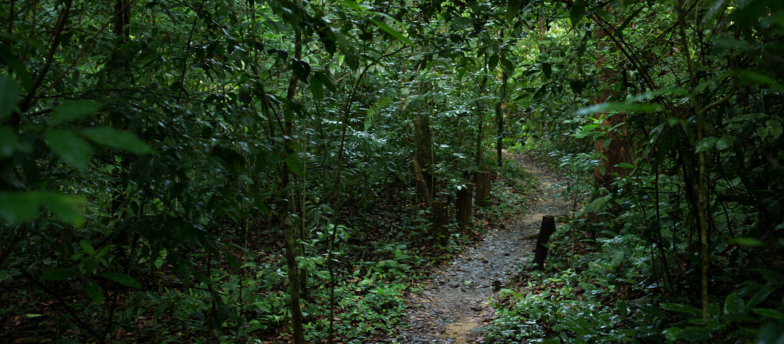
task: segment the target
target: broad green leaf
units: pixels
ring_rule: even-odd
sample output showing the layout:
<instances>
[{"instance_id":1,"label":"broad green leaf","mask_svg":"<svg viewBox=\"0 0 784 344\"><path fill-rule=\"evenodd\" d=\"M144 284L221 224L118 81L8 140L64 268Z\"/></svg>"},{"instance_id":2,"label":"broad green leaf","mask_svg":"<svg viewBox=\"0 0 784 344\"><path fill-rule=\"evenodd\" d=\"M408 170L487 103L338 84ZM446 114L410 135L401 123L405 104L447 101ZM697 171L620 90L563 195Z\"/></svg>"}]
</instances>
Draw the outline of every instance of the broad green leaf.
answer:
<instances>
[{"instance_id":1,"label":"broad green leaf","mask_svg":"<svg viewBox=\"0 0 784 344\"><path fill-rule=\"evenodd\" d=\"M354 71L356 71L359 67L359 63L355 56L352 54L346 54L344 60L349 67Z\"/></svg>"},{"instance_id":2,"label":"broad green leaf","mask_svg":"<svg viewBox=\"0 0 784 344\"><path fill-rule=\"evenodd\" d=\"M692 341L707 340L711 338L710 333L708 330L702 327L687 327L682 331L678 334L677 339L683 339L688 341Z\"/></svg>"},{"instance_id":3,"label":"broad green leaf","mask_svg":"<svg viewBox=\"0 0 784 344\"><path fill-rule=\"evenodd\" d=\"M4 158L11 157L17 149L19 145L16 135L10 127L6 126L2 126L0 129L0 158Z\"/></svg>"},{"instance_id":4,"label":"broad green leaf","mask_svg":"<svg viewBox=\"0 0 784 344\"><path fill-rule=\"evenodd\" d=\"M724 8L725 4L728 0L717 0L713 2L713 3L702 19L702 24L707 24L713 20L720 12Z\"/></svg>"},{"instance_id":5,"label":"broad green leaf","mask_svg":"<svg viewBox=\"0 0 784 344\"><path fill-rule=\"evenodd\" d=\"M609 23L615 22L615 17L611 14L608 12L604 10L599 8L599 9L594 10L594 14L595 13L600 17L607 22L611 22Z\"/></svg>"},{"instance_id":6,"label":"broad green leaf","mask_svg":"<svg viewBox=\"0 0 784 344\"><path fill-rule=\"evenodd\" d=\"M766 75L751 69L747 69L740 72L742 80L749 82L767 85L774 88L780 92L784 92L784 85L778 82L770 76Z\"/></svg>"},{"instance_id":7,"label":"broad green leaf","mask_svg":"<svg viewBox=\"0 0 784 344\"><path fill-rule=\"evenodd\" d=\"M687 305L672 303L662 303L661 308L672 311L686 313L697 314L701 314L701 310L697 308Z\"/></svg>"},{"instance_id":8,"label":"broad green leaf","mask_svg":"<svg viewBox=\"0 0 784 344\"><path fill-rule=\"evenodd\" d=\"M755 313L761 315L778 320L779 321L784 321L784 314L780 311L772 309L762 308L756 308L752 311Z\"/></svg>"},{"instance_id":9,"label":"broad green leaf","mask_svg":"<svg viewBox=\"0 0 784 344\"><path fill-rule=\"evenodd\" d=\"M53 111L51 118L49 120L49 125L56 125L65 122L77 119L88 114L95 112L101 107L101 104L93 101L70 101L57 106Z\"/></svg>"},{"instance_id":10,"label":"broad green leaf","mask_svg":"<svg viewBox=\"0 0 784 344\"><path fill-rule=\"evenodd\" d=\"M95 254L95 251L93 247L89 241L85 239L84 239L80 241L80 245L85 252L86 253L91 256Z\"/></svg>"},{"instance_id":11,"label":"broad green leaf","mask_svg":"<svg viewBox=\"0 0 784 344\"><path fill-rule=\"evenodd\" d=\"M285 161L286 165L289 167L290 171L294 173L299 176L301 176L304 174L298 162L298 158L291 156L293 157L286 158Z\"/></svg>"},{"instance_id":12,"label":"broad green leaf","mask_svg":"<svg viewBox=\"0 0 784 344\"><path fill-rule=\"evenodd\" d=\"M303 61L292 57L292 64L293 70L297 77L304 83L308 83L310 71L311 69L310 65Z\"/></svg>"},{"instance_id":13,"label":"broad green leaf","mask_svg":"<svg viewBox=\"0 0 784 344\"><path fill-rule=\"evenodd\" d=\"M572 92L578 95L583 91L585 84L583 81L579 80L570 80L569 83Z\"/></svg>"},{"instance_id":14,"label":"broad green leaf","mask_svg":"<svg viewBox=\"0 0 784 344\"><path fill-rule=\"evenodd\" d=\"M657 109L663 108L660 104L644 104L622 103L602 103L580 109L575 113L578 115L587 115L595 113L600 113L616 111L631 112L642 112L649 113Z\"/></svg>"},{"instance_id":15,"label":"broad green leaf","mask_svg":"<svg viewBox=\"0 0 784 344\"><path fill-rule=\"evenodd\" d=\"M320 101L322 99L323 91L323 87L319 78L317 77L312 77L310 81L310 83L309 87L313 96L316 101Z\"/></svg>"},{"instance_id":16,"label":"broad green leaf","mask_svg":"<svg viewBox=\"0 0 784 344\"><path fill-rule=\"evenodd\" d=\"M738 297L737 293L732 293L725 298L724 315L730 315L737 314L742 312L744 307L743 298Z\"/></svg>"},{"instance_id":17,"label":"broad green leaf","mask_svg":"<svg viewBox=\"0 0 784 344\"><path fill-rule=\"evenodd\" d=\"M731 147L734 143L736 139L732 136L728 136L724 135L716 144L716 149L720 151Z\"/></svg>"},{"instance_id":18,"label":"broad green leaf","mask_svg":"<svg viewBox=\"0 0 784 344\"><path fill-rule=\"evenodd\" d=\"M767 127L759 127L757 128L756 129L756 133L761 139L765 139L768 135L769 137L769 131Z\"/></svg>"},{"instance_id":19,"label":"broad green leaf","mask_svg":"<svg viewBox=\"0 0 784 344\"><path fill-rule=\"evenodd\" d=\"M320 72L314 72L315 76L319 79L322 85L332 92L337 92L337 88L335 86L324 73Z\"/></svg>"},{"instance_id":20,"label":"broad green leaf","mask_svg":"<svg viewBox=\"0 0 784 344\"><path fill-rule=\"evenodd\" d=\"M599 212L611 199L611 195L608 195L603 197L599 197L594 200L585 207L585 212ZM604 166L603 164L599 166Z\"/></svg>"},{"instance_id":21,"label":"broad green leaf","mask_svg":"<svg viewBox=\"0 0 784 344\"><path fill-rule=\"evenodd\" d=\"M581 21L585 15L585 0L575 0L572 7L570 10L570 19L572 27L576 28Z\"/></svg>"},{"instance_id":22,"label":"broad green leaf","mask_svg":"<svg viewBox=\"0 0 784 344\"><path fill-rule=\"evenodd\" d=\"M71 268L55 268L44 273L40 278L41 281L59 281L75 277L80 275L79 271Z\"/></svg>"},{"instance_id":23,"label":"broad green leaf","mask_svg":"<svg viewBox=\"0 0 784 344\"><path fill-rule=\"evenodd\" d=\"M141 284L132 277L125 274L114 272L104 272L97 275L99 276L108 279L116 283L129 287L139 289L142 287Z\"/></svg>"},{"instance_id":24,"label":"broad green leaf","mask_svg":"<svg viewBox=\"0 0 784 344\"><path fill-rule=\"evenodd\" d=\"M137 137L129 132L117 130L106 127L95 127L91 128L83 129L79 133L87 138L99 144L140 154L148 154L151 150L147 143Z\"/></svg>"},{"instance_id":25,"label":"broad green leaf","mask_svg":"<svg viewBox=\"0 0 784 344\"><path fill-rule=\"evenodd\" d=\"M701 152L710 150L719 140L719 138L715 137L704 137L696 146L696 152Z\"/></svg>"},{"instance_id":26,"label":"broad green leaf","mask_svg":"<svg viewBox=\"0 0 784 344\"><path fill-rule=\"evenodd\" d=\"M65 162L80 170L86 169L88 163L92 152L90 145L76 134L71 131L50 128L46 132L44 136L48 143L51 150L55 153Z\"/></svg>"},{"instance_id":27,"label":"broad green leaf","mask_svg":"<svg viewBox=\"0 0 784 344\"><path fill-rule=\"evenodd\" d=\"M359 12L363 12L366 10L356 2L351 0L344 0L341 2L347 6Z\"/></svg>"},{"instance_id":28,"label":"broad green leaf","mask_svg":"<svg viewBox=\"0 0 784 344\"><path fill-rule=\"evenodd\" d=\"M77 226L81 226L84 220L80 207L83 203L83 198L52 192L38 192L37 194L39 202L49 211L60 217L67 222Z\"/></svg>"},{"instance_id":29,"label":"broad green leaf","mask_svg":"<svg viewBox=\"0 0 784 344\"><path fill-rule=\"evenodd\" d=\"M499 57L497 54L493 54L489 59L488 63L488 67L490 71L496 70L495 69L499 61Z\"/></svg>"},{"instance_id":30,"label":"broad green leaf","mask_svg":"<svg viewBox=\"0 0 784 344\"><path fill-rule=\"evenodd\" d=\"M522 0L510 0L507 7L505 15L507 20L509 24L512 24L514 20L515 16L516 16L520 9L522 4Z\"/></svg>"},{"instance_id":31,"label":"broad green leaf","mask_svg":"<svg viewBox=\"0 0 784 344\"><path fill-rule=\"evenodd\" d=\"M0 122L5 121L17 107L16 103L18 96L18 85L13 79L7 76L0 76Z\"/></svg>"},{"instance_id":32,"label":"broad green leaf","mask_svg":"<svg viewBox=\"0 0 784 344\"><path fill-rule=\"evenodd\" d=\"M84 289L87 294L93 301L97 303L101 303L103 299L102 289L99 285L94 282L90 280L85 283Z\"/></svg>"},{"instance_id":33,"label":"broad green leaf","mask_svg":"<svg viewBox=\"0 0 784 344\"><path fill-rule=\"evenodd\" d=\"M757 247L762 247L766 245L762 242L756 239L747 237L738 237L729 241L729 243L733 243L744 246Z\"/></svg>"},{"instance_id":34,"label":"broad green leaf","mask_svg":"<svg viewBox=\"0 0 784 344\"><path fill-rule=\"evenodd\" d=\"M82 202L79 198L53 192L34 192L0 192L0 217L11 223L17 223L34 218L38 214L40 206L43 205L46 209L59 216L69 223L80 226L83 221L83 217L77 206Z\"/></svg>"},{"instance_id":35,"label":"broad green leaf","mask_svg":"<svg viewBox=\"0 0 784 344\"><path fill-rule=\"evenodd\" d=\"M383 23L372 19L369 20L374 23L377 26L389 34L399 40L405 43L410 45L414 45L414 43L408 38L404 36L400 33Z\"/></svg>"},{"instance_id":36,"label":"broad green leaf","mask_svg":"<svg viewBox=\"0 0 784 344\"><path fill-rule=\"evenodd\" d=\"M766 123L766 127L769 135L773 137L773 139L778 139L782 134L782 126L780 122L776 120L768 120Z\"/></svg>"},{"instance_id":37,"label":"broad green leaf","mask_svg":"<svg viewBox=\"0 0 784 344\"><path fill-rule=\"evenodd\" d=\"M617 164L616 167L627 168L633 169L634 167L633 165L627 162L624 162Z\"/></svg>"}]
</instances>

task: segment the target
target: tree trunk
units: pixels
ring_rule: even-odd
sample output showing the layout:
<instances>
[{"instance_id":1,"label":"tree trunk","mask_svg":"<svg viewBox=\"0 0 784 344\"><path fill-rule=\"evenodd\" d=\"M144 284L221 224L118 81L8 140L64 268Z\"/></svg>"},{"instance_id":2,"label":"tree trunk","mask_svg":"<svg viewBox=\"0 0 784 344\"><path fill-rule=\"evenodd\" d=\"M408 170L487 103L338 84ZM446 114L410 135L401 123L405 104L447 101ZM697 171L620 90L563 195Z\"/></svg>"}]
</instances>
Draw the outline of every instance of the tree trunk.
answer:
<instances>
[{"instance_id":1,"label":"tree trunk","mask_svg":"<svg viewBox=\"0 0 784 344\"><path fill-rule=\"evenodd\" d=\"M624 162L633 163L632 151L629 147L630 143L626 138L625 125L621 125L617 132L609 132L606 138L612 141L605 148L605 140L600 140L595 143L595 151L607 157L607 160L600 161L595 167L593 176L596 187L610 190L616 178L628 176L630 169L615 166ZM594 31L594 35L599 41L600 48L596 54L595 67L600 71L597 78L600 85L605 86L594 100L595 104L604 103L612 96L619 96L618 92L613 92L611 88L613 76L617 74L615 70L606 65L608 59L603 52L605 47L609 47L609 50L618 51L617 45L602 39L615 33L610 29L602 27ZM619 124L627 122L625 114L617 114L611 117L605 114L602 128L612 128ZM590 222L598 222L598 217L596 213L592 212L587 215ZM612 8L607 8L607 12L612 12Z\"/></svg>"},{"instance_id":2,"label":"tree trunk","mask_svg":"<svg viewBox=\"0 0 784 344\"><path fill-rule=\"evenodd\" d=\"M447 203L444 201L433 201L431 210L433 226L433 235L438 238L438 242L440 243L442 247L446 246L449 240L448 219L449 219L448 212Z\"/></svg>"},{"instance_id":3,"label":"tree trunk","mask_svg":"<svg viewBox=\"0 0 784 344\"><path fill-rule=\"evenodd\" d=\"M533 263L536 265L535 268L542 270L544 269L544 263L547 257L548 249L546 246L549 241L550 236L555 232L555 226L554 217L550 215L547 215L543 217L539 233L535 250L535 256Z\"/></svg>"},{"instance_id":4,"label":"tree trunk","mask_svg":"<svg viewBox=\"0 0 784 344\"><path fill-rule=\"evenodd\" d=\"M418 163L416 159L414 159L413 163L416 180L416 186L417 190L429 190L428 181L422 172ZM429 208L432 204L432 198L429 192L425 192L420 195L422 195L426 205Z\"/></svg>"},{"instance_id":5,"label":"tree trunk","mask_svg":"<svg viewBox=\"0 0 784 344\"><path fill-rule=\"evenodd\" d=\"M483 206L485 201L490 197L491 177L491 173L487 171L481 171L476 173L476 183L477 187L476 196L476 202L477 206Z\"/></svg>"},{"instance_id":6,"label":"tree trunk","mask_svg":"<svg viewBox=\"0 0 784 344\"><path fill-rule=\"evenodd\" d=\"M496 113L497 139L496 146L498 165L501 168L503 159L502 161L503 156L502 156L504 129L504 125L505 117L508 113L507 94L507 88L508 74L504 70L502 78L502 96L496 108Z\"/></svg>"},{"instance_id":7,"label":"tree trunk","mask_svg":"<svg viewBox=\"0 0 784 344\"><path fill-rule=\"evenodd\" d=\"M462 229L466 228L470 225L470 221L472 210L472 203L474 183L466 183L465 187L461 188L457 193L457 205L456 218Z\"/></svg>"},{"instance_id":8,"label":"tree trunk","mask_svg":"<svg viewBox=\"0 0 784 344\"><path fill-rule=\"evenodd\" d=\"M283 208L283 216L284 214L283 226L285 238L285 252L288 270L290 302L294 340L296 344L304 344L303 317L300 307L298 272L294 241L294 227L292 222L293 198L287 195ZM291 139L293 131L293 108L288 108L285 116L284 141L284 149L288 155L295 153L291 146ZM291 172L287 164L282 164L281 173L281 190L287 190L291 183ZM294 99L298 82L298 76L291 67L291 78L287 93L287 99L290 101ZM298 29L295 33L295 59L301 59L301 33Z\"/></svg>"},{"instance_id":9,"label":"tree trunk","mask_svg":"<svg viewBox=\"0 0 784 344\"><path fill-rule=\"evenodd\" d=\"M422 188L419 182L417 184L417 194L423 199L432 199L435 194L434 186L432 182L433 176L433 164L432 135L430 125L430 116L429 111L420 110L414 120L416 152L415 156L418 163L418 168L425 183L426 188Z\"/></svg>"},{"instance_id":10,"label":"tree trunk","mask_svg":"<svg viewBox=\"0 0 784 344\"><path fill-rule=\"evenodd\" d=\"M482 146L484 117L483 113L482 104L478 99L475 104L477 111L478 129L476 141L475 145L476 151L476 163L477 169L481 169L482 161ZM477 98L481 98L483 94L488 78L487 74L485 74L479 88ZM486 68L488 61L487 56L485 53L484 65Z\"/></svg>"}]
</instances>

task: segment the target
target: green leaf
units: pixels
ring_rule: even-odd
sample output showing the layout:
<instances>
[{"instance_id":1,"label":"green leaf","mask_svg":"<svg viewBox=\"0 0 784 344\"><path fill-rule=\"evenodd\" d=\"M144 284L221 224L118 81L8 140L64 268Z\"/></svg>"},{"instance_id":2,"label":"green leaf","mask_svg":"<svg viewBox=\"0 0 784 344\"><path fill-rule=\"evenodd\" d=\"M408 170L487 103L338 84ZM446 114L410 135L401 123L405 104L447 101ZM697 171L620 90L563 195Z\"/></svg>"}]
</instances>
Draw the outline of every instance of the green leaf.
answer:
<instances>
[{"instance_id":1,"label":"green leaf","mask_svg":"<svg viewBox=\"0 0 784 344\"><path fill-rule=\"evenodd\" d=\"M570 80L569 83L572 92L578 95L583 91L585 84L583 81L579 80Z\"/></svg>"},{"instance_id":2,"label":"green leaf","mask_svg":"<svg viewBox=\"0 0 784 344\"><path fill-rule=\"evenodd\" d=\"M17 107L16 103L18 96L18 85L13 79L7 76L0 76L0 122L5 121Z\"/></svg>"},{"instance_id":3,"label":"green leaf","mask_svg":"<svg viewBox=\"0 0 784 344\"><path fill-rule=\"evenodd\" d=\"M99 276L108 279L116 283L129 287L138 289L142 288L141 284L132 277L125 274L114 272L104 272L97 275Z\"/></svg>"},{"instance_id":4,"label":"green leaf","mask_svg":"<svg viewBox=\"0 0 784 344\"><path fill-rule=\"evenodd\" d=\"M55 153L65 162L82 171L86 168L93 150L88 143L71 131L50 128L46 132L44 136L48 143L51 150Z\"/></svg>"},{"instance_id":5,"label":"green leaf","mask_svg":"<svg viewBox=\"0 0 784 344\"><path fill-rule=\"evenodd\" d=\"M147 143L137 137L129 132L117 130L106 127L94 127L81 130L80 134L94 142L113 148L125 150L136 153L143 154L148 154L151 150Z\"/></svg>"},{"instance_id":6,"label":"green leaf","mask_svg":"<svg viewBox=\"0 0 784 344\"><path fill-rule=\"evenodd\" d=\"M309 87L313 96L316 101L320 101L322 99L323 91L323 87L319 78L317 77L312 77L310 83Z\"/></svg>"},{"instance_id":7,"label":"green leaf","mask_svg":"<svg viewBox=\"0 0 784 344\"><path fill-rule=\"evenodd\" d=\"M660 104L644 104L622 103L602 103L580 109L575 113L578 115L587 115L595 113L601 113L614 111L635 112L642 112L649 113L657 109L663 108Z\"/></svg>"},{"instance_id":8,"label":"green leaf","mask_svg":"<svg viewBox=\"0 0 784 344\"><path fill-rule=\"evenodd\" d=\"M346 54L344 60L346 63L352 70L356 71L359 67L359 63L356 57L352 54Z\"/></svg>"},{"instance_id":9,"label":"green leaf","mask_svg":"<svg viewBox=\"0 0 784 344\"><path fill-rule=\"evenodd\" d=\"M765 84L769 86L774 88L780 92L784 92L784 85L778 82L769 76L756 71L751 69L747 69L740 72L742 80L752 83Z\"/></svg>"},{"instance_id":10,"label":"green leaf","mask_svg":"<svg viewBox=\"0 0 784 344\"><path fill-rule=\"evenodd\" d=\"M0 158L7 158L12 156L14 152L18 149L19 145L16 135L11 128L7 126L2 126L4 127L0 127Z\"/></svg>"},{"instance_id":11,"label":"green leaf","mask_svg":"<svg viewBox=\"0 0 784 344\"><path fill-rule=\"evenodd\" d=\"M571 7L570 12L570 19L572 27L576 28L585 15L585 0L578 0L573 3L572 9Z\"/></svg>"},{"instance_id":12,"label":"green leaf","mask_svg":"<svg viewBox=\"0 0 784 344\"><path fill-rule=\"evenodd\" d=\"M347 6L359 12L364 12L365 10L364 8L360 6L357 2L350 0L343 0L342 2Z\"/></svg>"},{"instance_id":13,"label":"green leaf","mask_svg":"<svg viewBox=\"0 0 784 344\"><path fill-rule=\"evenodd\" d=\"M507 7L505 15L508 22L508 23L512 24L514 20L515 17L521 8L522 2L521 0L510 0Z\"/></svg>"},{"instance_id":14,"label":"green leaf","mask_svg":"<svg viewBox=\"0 0 784 344\"><path fill-rule=\"evenodd\" d=\"M38 192L37 194L38 200L46 209L60 217L64 220L76 226L81 226L84 221L84 217L79 207L83 204L83 198L52 192Z\"/></svg>"},{"instance_id":15,"label":"green leaf","mask_svg":"<svg viewBox=\"0 0 784 344\"><path fill-rule=\"evenodd\" d=\"M690 341L707 340L711 338L709 331L707 329L700 327L688 327L681 331L676 338Z\"/></svg>"},{"instance_id":16,"label":"green leaf","mask_svg":"<svg viewBox=\"0 0 784 344\"><path fill-rule=\"evenodd\" d=\"M75 225L80 225L83 221L83 217L78 207L81 203L81 199L75 197L53 192L0 192L0 217L11 223L19 223L33 218L38 214L40 206L43 205L50 211L61 217L66 221Z\"/></svg>"},{"instance_id":17,"label":"green leaf","mask_svg":"<svg viewBox=\"0 0 784 344\"><path fill-rule=\"evenodd\" d=\"M784 313L781 312L777 310L764 308L756 308L752 311L755 313L761 315L778 320L779 321L784 321Z\"/></svg>"},{"instance_id":18,"label":"green leaf","mask_svg":"<svg viewBox=\"0 0 784 344\"><path fill-rule=\"evenodd\" d=\"M93 301L97 303L101 303L103 299L102 289L99 285L94 282L90 280L85 283L84 289L87 294Z\"/></svg>"},{"instance_id":19,"label":"green leaf","mask_svg":"<svg viewBox=\"0 0 784 344\"><path fill-rule=\"evenodd\" d=\"M56 268L46 272L40 277L40 281L59 281L75 277L80 275L79 271L71 268Z\"/></svg>"},{"instance_id":20,"label":"green leaf","mask_svg":"<svg viewBox=\"0 0 784 344\"><path fill-rule=\"evenodd\" d=\"M723 136L716 144L716 149L720 151L731 147L734 143L736 139L732 136Z\"/></svg>"},{"instance_id":21,"label":"green leaf","mask_svg":"<svg viewBox=\"0 0 784 344\"><path fill-rule=\"evenodd\" d=\"M77 119L85 115L95 112L101 107L100 103L89 101L70 101L57 106L53 111L51 118L49 120L49 125L56 125L65 122Z\"/></svg>"},{"instance_id":22,"label":"green leaf","mask_svg":"<svg viewBox=\"0 0 784 344\"><path fill-rule=\"evenodd\" d=\"M89 241L85 239L84 239L80 241L80 245L85 252L86 253L91 256L95 254L95 251L93 247Z\"/></svg>"},{"instance_id":23,"label":"green leaf","mask_svg":"<svg viewBox=\"0 0 784 344\"><path fill-rule=\"evenodd\" d=\"M499 61L499 57L497 54L493 54L489 59L488 63L488 67L490 71L496 70L495 69Z\"/></svg>"},{"instance_id":24,"label":"green leaf","mask_svg":"<svg viewBox=\"0 0 784 344\"><path fill-rule=\"evenodd\" d=\"M337 92L337 88L335 86L324 73L320 72L314 72L315 76L320 80L322 85L332 92Z\"/></svg>"},{"instance_id":25,"label":"green leaf","mask_svg":"<svg viewBox=\"0 0 784 344\"><path fill-rule=\"evenodd\" d=\"M713 20L723 9L727 0L716 0L703 17L702 22L703 24L707 24Z\"/></svg>"},{"instance_id":26,"label":"green leaf","mask_svg":"<svg viewBox=\"0 0 784 344\"><path fill-rule=\"evenodd\" d=\"M543 73L548 80L551 78L552 72L552 65L549 63L543 63L542 65L542 69Z\"/></svg>"},{"instance_id":27,"label":"green leaf","mask_svg":"<svg viewBox=\"0 0 784 344\"><path fill-rule=\"evenodd\" d=\"M726 315L730 315L742 313L744 307L743 298L738 297L737 293L733 293L729 294L725 300L724 313Z\"/></svg>"},{"instance_id":28,"label":"green leaf","mask_svg":"<svg viewBox=\"0 0 784 344\"><path fill-rule=\"evenodd\" d=\"M687 305L672 303L662 303L661 308L672 311L686 313L697 314L701 314L701 310L697 308Z\"/></svg>"},{"instance_id":29,"label":"green leaf","mask_svg":"<svg viewBox=\"0 0 784 344\"><path fill-rule=\"evenodd\" d=\"M307 83L311 68L310 65L303 61L292 57L292 64L293 70L296 75L301 82Z\"/></svg>"},{"instance_id":30,"label":"green leaf","mask_svg":"<svg viewBox=\"0 0 784 344\"><path fill-rule=\"evenodd\" d=\"M613 15L606 11L602 9L597 9L593 11L595 13L604 20L611 23L614 22L615 22L615 18Z\"/></svg>"},{"instance_id":31,"label":"green leaf","mask_svg":"<svg viewBox=\"0 0 784 344\"><path fill-rule=\"evenodd\" d=\"M304 174L299 164L299 163L298 159L294 156L285 159L285 164L289 167L290 171L294 173L299 176L301 176Z\"/></svg>"},{"instance_id":32,"label":"green leaf","mask_svg":"<svg viewBox=\"0 0 784 344\"><path fill-rule=\"evenodd\" d=\"M377 26L389 34L399 40L405 43L410 45L414 45L414 43L408 38L404 36L400 33L381 22L371 19L369 20L374 23Z\"/></svg>"},{"instance_id":33,"label":"green leaf","mask_svg":"<svg viewBox=\"0 0 784 344\"><path fill-rule=\"evenodd\" d=\"M744 246L757 247L764 247L765 245L764 243L756 239L751 238L747 237L738 237L729 241L729 243L733 243Z\"/></svg>"},{"instance_id":34,"label":"green leaf","mask_svg":"<svg viewBox=\"0 0 784 344\"><path fill-rule=\"evenodd\" d=\"M713 137L704 137L696 146L696 151L697 153L710 150L719 140L719 138Z\"/></svg>"}]
</instances>

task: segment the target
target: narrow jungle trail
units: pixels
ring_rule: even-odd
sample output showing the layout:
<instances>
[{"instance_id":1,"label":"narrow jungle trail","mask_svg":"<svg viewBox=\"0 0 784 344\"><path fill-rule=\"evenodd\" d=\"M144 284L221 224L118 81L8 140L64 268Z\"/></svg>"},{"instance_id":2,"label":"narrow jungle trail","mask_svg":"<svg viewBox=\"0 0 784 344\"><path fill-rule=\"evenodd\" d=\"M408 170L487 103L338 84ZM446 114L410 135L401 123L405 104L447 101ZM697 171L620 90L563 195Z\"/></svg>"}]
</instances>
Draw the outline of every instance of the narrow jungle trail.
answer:
<instances>
[{"instance_id":1,"label":"narrow jungle trail","mask_svg":"<svg viewBox=\"0 0 784 344\"><path fill-rule=\"evenodd\" d=\"M507 283L517 270L517 266L531 259L543 215L562 215L567 213L569 205L560 198L554 200L554 195L560 191L550 187L560 182L559 176L547 170L544 165L519 156L506 156L512 158L526 171L537 177L538 185L529 195L532 199L531 206L523 211L512 220L496 228L490 229L483 238L423 284L421 293L406 295L408 327L400 332L399 343L484 343L481 327L488 325L495 311L490 305L490 297L496 298L496 292Z\"/></svg>"}]
</instances>

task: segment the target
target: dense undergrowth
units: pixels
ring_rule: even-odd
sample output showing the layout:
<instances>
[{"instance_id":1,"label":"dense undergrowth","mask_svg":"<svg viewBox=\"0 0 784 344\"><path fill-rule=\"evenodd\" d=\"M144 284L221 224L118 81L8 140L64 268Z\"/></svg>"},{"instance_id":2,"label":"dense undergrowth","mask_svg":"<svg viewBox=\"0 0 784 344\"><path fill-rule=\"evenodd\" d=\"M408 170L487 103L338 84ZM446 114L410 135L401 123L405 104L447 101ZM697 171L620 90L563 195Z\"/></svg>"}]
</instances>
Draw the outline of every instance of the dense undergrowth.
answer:
<instances>
[{"instance_id":1,"label":"dense undergrowth","mask_svg":"<svg viewBox=\"0 0 784 344\"><path fill-rule=\"evenodd\" d=\"M216 258L203 251L180 252L211 270L194 273L187 283L180 278L164 253L154 261L148 261L140 254L133 278L141 283L141 290L118 289L107 295L114 306L120 330L112 334L112 342L123 343L235 342L284 343L291 341L288 283L282 246L283 234L278 226L268 227L261 218L248 230L227 218L219 240L223 249ZM429 213L423 204L410 204L408 194L413 191L401 183L387 185L383 193L367 201L377 210L371 215L363 211L363 204L356 201L347 204L344 210L344 224L338 226L338 261L335 291L336 307L334 322L335 340L347 343L385 342L395 339L405 313L403 292L418 292L418 280L425 279L490 228L501 224L525 208L526 193L535 180L512 161L505 161L493 185L492 196L486 207L477 207L473 226L458 232L456 222L451 222L451 241L442 248L432 230ZM78 278L49 285L42 291L24 288L2 294L9 303L0 312L11 320L15 332L4 332L4 337L20 343L37 338L56 338L63 343L79 343L84 330L64 319L52 297L66 297L72 307L83 310L90 321L86 326L99 330L109 325L102 315L108 305L95 302L79 289L91 280ZM321 256L299 260L299 264L307 273L307 293L303 294L302 306L308 342L322 342L327 338L329 323L330 278ZM314 228L307 250L323 251L329 234L327 230ZM218 320L222 325L215 331L204 325ZM89 254L91 248L85 243L81 254ZM214 304L213 294L220 303Z\"/></svg>"},{"instance_id":2,"label":"dense undergrowth","mask_svg":"<svg viewBox=\"0 0 784 344\"><path fill-rule=\"evenodd\" d=\"M741 343L748 342L771 343L779 341L784 330L784 275L775 269L764 267L769 251L776 248L726 237L714 238L718 257L710 268L711 278L710 285L711 305L708 319L700 319L700 309L693 304L699 293L699 277L693 256L668 252L689 252L692 242L683 236L678 243L677 232L662 229L660 242L653 242L651 223L652 205L640 203L640 194L632 192L616 200L619 208L603 217L603 221L592 223L587 220L582 203L578 211L558 219L561 223L550 241L550 255L543 271L523 265L517 276L493 303L497 311L491 326L487 327L486 339L493 343L514 343L532 341L548 343L652 342L656 343L706 340L719 343ZM563 175L583 183L582 191L590 190L590 173L595 163L584 164L582 170L574 168L575 160L588 159L591 155L544 152L529 152L534 156L538 155ZM651 181L633 177L618 183L638 183L630 188L644 189ZM656 245L666 245L666 258L662 259ZM735 212L736 221L743 222L746 216ZM553 187L563 187L575 184L568 182ZM566 193L574 192L575 188L564 188ZM586 194L572 193L579 198ZM754 258L764 262L753 263Z\"/></svg>"}]
</instances>

